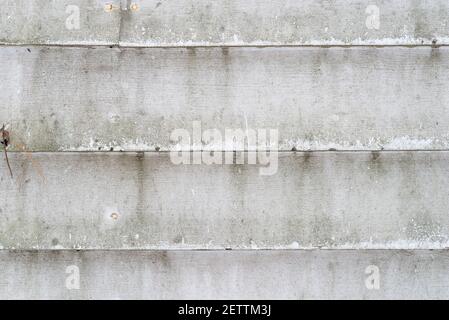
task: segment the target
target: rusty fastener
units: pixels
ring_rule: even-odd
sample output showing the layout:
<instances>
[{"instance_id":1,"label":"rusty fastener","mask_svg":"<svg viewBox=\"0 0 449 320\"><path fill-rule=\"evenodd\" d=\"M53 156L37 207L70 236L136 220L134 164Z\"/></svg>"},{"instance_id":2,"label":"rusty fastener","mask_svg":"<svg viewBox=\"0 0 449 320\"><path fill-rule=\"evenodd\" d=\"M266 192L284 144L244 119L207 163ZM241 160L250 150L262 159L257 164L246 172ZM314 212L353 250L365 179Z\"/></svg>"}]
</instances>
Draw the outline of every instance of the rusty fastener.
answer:
<instances>
[{"instance_id":1,"label":"rusty fastener","mask_svg":"<svg viewBox=\"0 0 449 320\"><path fill-rule=\"evenodd\" d=\"M111 12L116 9L118 9L118 7L112 4L105 4L104 9L105 12Z\"/></svg>"}]
</instances>

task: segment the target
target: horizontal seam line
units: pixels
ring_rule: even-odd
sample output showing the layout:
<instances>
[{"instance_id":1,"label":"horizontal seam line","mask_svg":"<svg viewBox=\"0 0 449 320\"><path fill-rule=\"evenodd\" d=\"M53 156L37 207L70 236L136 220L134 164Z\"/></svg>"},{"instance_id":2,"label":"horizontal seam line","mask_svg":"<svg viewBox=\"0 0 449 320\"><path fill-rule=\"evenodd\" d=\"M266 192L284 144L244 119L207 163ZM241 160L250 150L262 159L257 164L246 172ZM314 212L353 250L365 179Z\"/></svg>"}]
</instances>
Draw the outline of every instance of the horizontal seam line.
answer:
<instances>
[{"instance_id":1,"label":"horizontal seam line","mask_svg":"<svg viewBox=\"0 0 449 320\"><path fill-rule=\"evenodd\" d=\"M135 153L152 153L157 154L161 153L182 152L187 152L191 153L198 152L229 152L258 153L265 152L292 153L292 154L297 153L370 153L374 152L379 153L401 153L424 152L428 153L435 152L435 153L442 152L449 152L449 149L416 149L384 150L375 149L371 150L298 150L294 151L288 150L259 150L255 151L247 150L168 150L156 151L152 150L146 151L141 150L111 151L80 150L80 151L73 150L61 151L44 151L40 150L30 151L20 151L8 150L8 153L18 153L16 154L25 153L50 153L58 154L68 153L66 154L75 153L95 153L112 154Z\"/></svg>"},{"instance_id":2,"label":"horizontal seam line","mask_svg":"<svg viewBox=\"0 0 449 320\"><path fill-rule=\"evenodd\" d=\"M355 45L335 44L309 45L291 44L275 45L277 44L269 45L217 45L194 45L188 46L166 45L156 46L134 45L119 45L111 43L112 44L67 44L23 43L0 43L0 47L56 47L79 48L110 48L139 49L177 49L214 48L321 48L325 49L338 48L395 48L400 47L407 48L428 47L436 49L440 47L449 47L449 44L396 44L398 45L380 44L373 45L367 44Z\"/></svg>"},{"instance_id":3,"label":"horizontal seam line","mask_svg":"<svg viewBox=\"0 0 449 320\"><path fill-rule=\"evenodd\" d=\"M316 251L390 251L388 252L397 251L430 251L434 252L439 251L444 252L449 251L449 248L439 248L435 249L431 248L375 248L318 248L303 249L277 248L275 249L271 248L263 249L265 248L257 249L239 249L237 248L229 249L158 249L132 248L128 249L124 248L114 248L110 249L98 248L69 249L63 248L65 249L12 249L2 248L0 252L42 252L69 251L76 252L87 251L120 252L162 252L168 251L175 252L220 252L225 251L229 252L236 251L242 252L247 251L247 252L268 251L291 251L295 252Z\"/></svg>"}]
</instances>

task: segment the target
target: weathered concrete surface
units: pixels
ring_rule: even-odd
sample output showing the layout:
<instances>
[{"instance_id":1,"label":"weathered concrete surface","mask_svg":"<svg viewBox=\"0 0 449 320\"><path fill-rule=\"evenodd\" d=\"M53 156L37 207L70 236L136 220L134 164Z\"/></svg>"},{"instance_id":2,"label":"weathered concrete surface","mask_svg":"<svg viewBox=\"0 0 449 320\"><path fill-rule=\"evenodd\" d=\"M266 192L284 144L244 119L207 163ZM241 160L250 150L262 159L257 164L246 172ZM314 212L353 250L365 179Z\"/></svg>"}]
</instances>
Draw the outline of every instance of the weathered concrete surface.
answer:
<instances>
[{"instance_id":1,"label":"weathered concrete surface","mask_svg":"<svg viewBox=\"0 0 449 320\"><path fill-rule=\"evenodd\" d=\"M36 0L3 0L0 15L0 43L15 44L100 45L145 46L155 47L162 46L190 46L289 45L412 45L449 44L449 3L445 0L428 0L424 1L404 0L384 0L380 1L356 0L319 1L313 0L298 1L282 0L180 0L173 1L157 0L69 0L58 1ZM72 13L65 11L68 5L79 6L80 20L79 29L70 29L65 26ZM112 11L104 8L108 5L112 5Z\"/></svg>"},{"instance_id":2,"label":"weathered concrete surface","mask_svg":"<svg viewBox=\"0 0 449 320\"><path fill-rule=\"evenodd\" d=\"M0 299L6 299L449 299L449 278L448 273L449 253L445 251L435 251L359 250L355 251L337 250L318 250L314 251L256 251L237 252L233 251L219 252L202 251L176 252L114 251L49 251L20 252L0 251ZM379 290L374 289L369 277L374 274L368 266L377 266L379 271ZM74 289L77 283L74 278L79 270L79 289Z\"/></svg>"},{"instance_id":3,"label":"weathered concrete surface","mask_svg":"<svg viewBox=\"0 0 449 320\"><path fill-rule=\"evenodd\" d=\"M68 45L112 45L118 43L121 16L119 10L114 10L105 13L105 3L117 3L119 0L55 0L51 1L45 0L2 0L0 6L0 44L45 44ZM79 24L73 20L79 18Z\"/></svg>"},{"instance_id":4,"label":"weathered concrete surface","mask_svg":"<svg viewBox=\"0 0 449 320\"><path fill-rule=\"evenodd\" d=\"M105 150L152 151L156 149L168 150L176 145L168 139L174 129L184 128L192 132L192 121L201 121L203 130L218 129L223 135L225 129L256 129L273 128L279 130L279 150L314 150L449 149L449 48L333 48L264 48L140 49L2 47L0 51L0 121L10 124L12 150L59 151L67 150L86 151ZM201 144L198 148L213 149L214 144ZM183 148L190 148L189 143L181 142Z\"/></svg>"},{"instance_id":5,"label":"weathered concrete surface","mask_svg":"<svg viewBox=\"0 0 449 320\"><path fill-rule=\"evenodd\" d=\"M15 178L11 180L4 161L0 161L0 209L0 245L6 249L61 249L65 248L96 249L132 248L145 249L301 248L392 248L407 249L422 248L437 249L449 247L449 199L447 195L449 176L449 152L354 152L280 153L277 174L261 177L258 165L173 165L167 153L10 153L10 161Z\"/></svg>"},{"instance_id":6,"label":"weathered concrete surface","mask_svg":"<svg viewBox=\"0 0 449 320\"><path fill-rule=\"evenodd\" d=\"M411 0L385 0L381 1L357 0L339 0L335 1L319 0L292 1L288 0L193 0L181 1L137 0L141 8L136 14L131 11L124 12L124 24L120 39L122 45L165 46L208 45L388 45L432 44L435 39L437 44L449 44L449 3L444 0L415 1ZM371 5L376 5L379 10L379 22L378 29L373 28L374 24L367 22L368 16L376 13Z\"/></svg>"}]
</instances>

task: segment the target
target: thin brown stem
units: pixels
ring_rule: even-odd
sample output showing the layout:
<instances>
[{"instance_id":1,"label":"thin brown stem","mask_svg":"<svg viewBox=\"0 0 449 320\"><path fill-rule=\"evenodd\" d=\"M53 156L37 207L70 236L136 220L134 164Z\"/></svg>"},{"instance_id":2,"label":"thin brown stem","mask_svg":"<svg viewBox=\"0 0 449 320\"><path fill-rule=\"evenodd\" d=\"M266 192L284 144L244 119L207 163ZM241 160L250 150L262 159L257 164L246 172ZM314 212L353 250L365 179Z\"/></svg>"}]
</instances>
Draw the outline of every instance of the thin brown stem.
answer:
<instances>
[{"instance_id":1,"label":"thin brown stem","mask_svg":"<svg viewBox=\"0 0 449 320\"><path fill-rule=\"evenodd\" d=\"M13 177L13 175L12 170L10 166L8 157L6 148L5 146L4 151L7 164L11 177L12 179Z\"/></svg>"}]
</instances>

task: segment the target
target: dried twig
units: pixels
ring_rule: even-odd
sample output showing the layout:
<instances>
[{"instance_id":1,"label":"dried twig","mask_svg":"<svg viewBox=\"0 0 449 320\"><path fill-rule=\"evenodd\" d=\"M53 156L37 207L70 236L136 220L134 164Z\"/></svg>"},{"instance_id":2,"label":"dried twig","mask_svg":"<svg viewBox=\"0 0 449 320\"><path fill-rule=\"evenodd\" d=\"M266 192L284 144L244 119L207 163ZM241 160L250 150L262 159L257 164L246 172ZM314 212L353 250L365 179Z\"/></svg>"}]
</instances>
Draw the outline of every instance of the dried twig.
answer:
<instances>
[{"instance_id":1,"label":"dried twig","mask_svg":"<svg viewBox=\"0 0 449 320\"><path fill-rule=\"evenodd\" d=\"M0 136L1 141L0 142L3 146L5 157L7 164L11 177L12 178L13 178L13 174L10 166L8 157L7 152L7 148L9 144L10 139L9 137L9 133L6 129L5 131L5 126L4 123L2 127L0 130L1 138Z\"/></svg>"}]
</instances>

